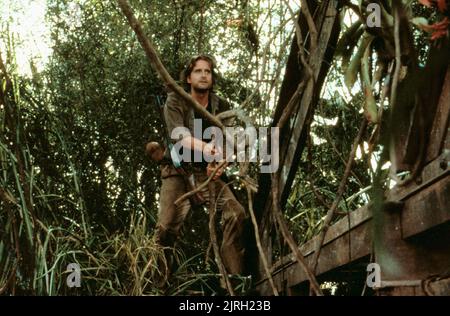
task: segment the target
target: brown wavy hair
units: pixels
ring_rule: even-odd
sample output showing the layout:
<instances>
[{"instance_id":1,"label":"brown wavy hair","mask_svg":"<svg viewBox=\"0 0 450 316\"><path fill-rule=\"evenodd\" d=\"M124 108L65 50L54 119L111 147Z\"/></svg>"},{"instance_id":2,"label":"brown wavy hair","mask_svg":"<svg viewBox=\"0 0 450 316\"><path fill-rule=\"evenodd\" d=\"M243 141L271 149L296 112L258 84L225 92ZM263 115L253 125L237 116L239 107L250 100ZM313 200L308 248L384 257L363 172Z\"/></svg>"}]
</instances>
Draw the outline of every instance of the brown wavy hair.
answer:
<instances>
[{"instance_id":1,"label":"brown wavy hair","mask_svg":"<svg viewBox=\"0 0 450 316\"><path fill-rule=\"evenodd\" d=\"M190 85L187 81L187 79L192 72L197 62L197 61L202 60L208 62L211 68L212 78L212 86L214 86L216 79L216 73L215 69L216 67L216 63L215 59L211 56L207 55L198 55L191 58L186 65L185 69L181 72L180 79L184 84L187 89L190 89Z\"/></svg>"}]
</instances>

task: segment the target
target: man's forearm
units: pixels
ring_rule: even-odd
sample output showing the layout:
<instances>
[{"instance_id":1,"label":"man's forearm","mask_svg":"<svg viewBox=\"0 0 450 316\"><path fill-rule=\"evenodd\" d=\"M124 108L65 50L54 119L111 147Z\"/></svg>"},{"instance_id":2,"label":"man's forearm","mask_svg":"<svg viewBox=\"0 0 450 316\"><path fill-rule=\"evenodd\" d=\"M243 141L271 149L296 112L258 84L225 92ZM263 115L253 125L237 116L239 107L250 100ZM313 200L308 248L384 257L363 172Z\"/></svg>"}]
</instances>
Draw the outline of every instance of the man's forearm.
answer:
<instances>
[{"instance_id":1,"label":"man's forearm","mask_svg":"<svg viewBox=\"0 0 450 316\"><path fill-rule=\"evenodd\" d=\"M206 143L198 139L191 136L185 136L181 141L181 145L185 148L196 151L201 152L203 152L203 150L206 145Z\"/></svg>"}]
</instances>

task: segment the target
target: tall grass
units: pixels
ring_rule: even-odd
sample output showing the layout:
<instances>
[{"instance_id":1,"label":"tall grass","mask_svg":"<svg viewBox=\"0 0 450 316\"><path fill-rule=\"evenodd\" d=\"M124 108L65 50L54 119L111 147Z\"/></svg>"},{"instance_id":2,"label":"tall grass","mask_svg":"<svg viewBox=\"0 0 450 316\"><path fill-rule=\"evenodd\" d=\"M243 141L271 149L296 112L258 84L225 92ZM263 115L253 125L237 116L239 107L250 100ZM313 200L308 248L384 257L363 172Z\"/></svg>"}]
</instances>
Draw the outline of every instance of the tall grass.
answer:
<instances>
[{"instance_id":1,"label":"tall grass","mask_svg":"<svg viewBox=\"0 0 450 316\"><path fill-rule=\"evenodd\" d=\"M30 82L14 75L14 63L11 59L4 63L2 59L0 73L0 277L0 295L120 295L203 294L215 292L215 286L208 283L211 278L219 279L213 272L198 276L194 271L198 268L199 255L188 258L179 250L173 250L177 268L174 272L168 286L163 291L157 287L157 283L164 275L165 258L162 249L155 244L151 227L155 226L155 215L139 200L128 214L127 226L117 230L111 230L93 216L93 210L88 208L80 176L83 170L74 159L76 154L68 143L62 123L46 103L45 94L32 93ZM77 263L81 270L81 287L69 287L66 281L72 271L66 271L70 263ZM51 152L42 155L43 144L51 144ZM47 155L58 157L58 163L52 162Z\"/></svg>"}]
</instances>

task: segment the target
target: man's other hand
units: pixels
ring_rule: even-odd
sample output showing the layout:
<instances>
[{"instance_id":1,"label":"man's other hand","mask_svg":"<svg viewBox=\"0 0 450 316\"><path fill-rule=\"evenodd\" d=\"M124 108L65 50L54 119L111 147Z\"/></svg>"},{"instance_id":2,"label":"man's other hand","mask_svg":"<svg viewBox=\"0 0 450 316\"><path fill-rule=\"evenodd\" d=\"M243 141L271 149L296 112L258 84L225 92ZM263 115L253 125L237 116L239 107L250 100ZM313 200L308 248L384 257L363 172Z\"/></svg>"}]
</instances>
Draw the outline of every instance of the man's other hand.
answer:
<instances>
[{"instance_id":1,"label":"man's other hand","mask_svg":"<svg viewBox=\"0 0 450 316\"><path fill-rule=\"evenodd\" d=\"M209 163L207 166L207 176L209 177L213 172L219 164L215 163ZM215 181L216 180L223 174L224 169L226 166L225 164L224 166L218 169L216 173L212 179L213 180Z\"/></svg>"}]
</instances>

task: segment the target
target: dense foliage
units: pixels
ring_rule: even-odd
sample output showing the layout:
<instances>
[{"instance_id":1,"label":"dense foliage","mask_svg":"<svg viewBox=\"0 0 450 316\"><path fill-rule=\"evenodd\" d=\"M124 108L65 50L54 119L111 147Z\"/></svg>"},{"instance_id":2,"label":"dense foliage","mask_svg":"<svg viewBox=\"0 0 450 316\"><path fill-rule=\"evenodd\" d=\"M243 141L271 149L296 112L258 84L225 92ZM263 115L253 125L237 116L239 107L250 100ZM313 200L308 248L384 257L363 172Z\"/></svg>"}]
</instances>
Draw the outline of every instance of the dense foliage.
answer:
<instances>
[{"instance_id":1,"label":"dense foliage","mask_svg":"<svg viewBox=\"0 0 450 316\"><path fill-rule=\"evenodd\" d=\"M163 141L163 132L158 106L166 94L165 88L150 67L145 55L115 1L85 0L47 0L47 22L51 35L52 54L42 70L31 63L31 75L23 74L16 63L17 35L10 32L8 23L14 23L13 18L1 25L0 112L0 294L69 295L85 294L120 295L162 294L153 284L160 272L157 264L163 256L152 238L158 210L159 168L144 156L144 144L151 139ZM206 52L217 57L220 73L216 90L237 106L241 105L256 126L270 124L274 105L277 99L294 27L286 2L271 0L245 1L179 0L130 1L130 4L154 42L164 64L176 80L188 56ZM304 242L317 233L328 204L332 201L345 167L345 162L362 117L365 99L361 88L346 101L339 92L344 89L342 78L345 68L340 59L334 63L328 79L330 89L322 94L311 132L287 206L286 214L298 243ZM216 266L211 254L204 256L208 247L207 214L200 208L190 214L186 232L177 250L178 269L173 283L166 294L212 294L219 288ZM374 171L367 167L371 160L362 141L359 156L339 209L345 213L368 202L367 189L373 181ZM68 263L80 264L83 287L71 288L66 285ZM422 33L415 33L415 40L423 60L427 50L427 41ZM343 59L354 56L353 48L347 47ZM246 202L246 195L235 187L240 199ZM241 291L249 284L242 278ZM343 29L351 28L343 17ZM416 6L414 12L419 13L424 9ZM370 130L364 137L367 146Z\"/></svg>"},{"instance_id":2,"label":"dense foliage","mask_svg":"<svg viewBox=\"0 0 450 316\"><path fill-rule=\"evenodd\" d=\"M48 0L47 5L47 21L51 35L52 53L44 69L38 70L32 64L32 77L21 74L15 61L16 34L11 34L6 23L2 30L2 59L5 67L2 71L2 89L0 147L1 162L0 203L1 238L0 245L0 283L6 294L155 294L159 291L152 286L153 275L158 273L156 259L160 254L152 238L158 206L159 168L144 156L144 145L149 139L164 140L157 99L164 99L166 92L161 82L151 68L135 36L115 2ZM266 83L274 73L280 75L282 63L274 64L274 60L282 60L287 51L278 52L281 42L291 38L284 28L276 28L286 11L269 1L265 1L266 8L259 7L259 2L197 1L129 1L154 41L165 65L176 80L189 56L199 53L208 53L218 57L220 76L216 90L236 104L240 104L259 86L259 90L248 103L248 110L255 120L268 119L259 108L260 94L271 85L258 83L254 78ZM206 236L207 216L202 210L195 210L190 221L197 224L187 231L183 243L188 261L181 260L178 281L168 293L183 293L183 284L210 292L215 291L208 283L209 278L218 281L213 260L204 268L204 253L208 245ZM66 266L72 262L80 264L84 287L71 289L66 286ZM260 47L257 35L275 34L265 47ZM260 66L263 57L269 61ZM258 24L261 20L271 25Z\"/></svg>"}]
</instances>

